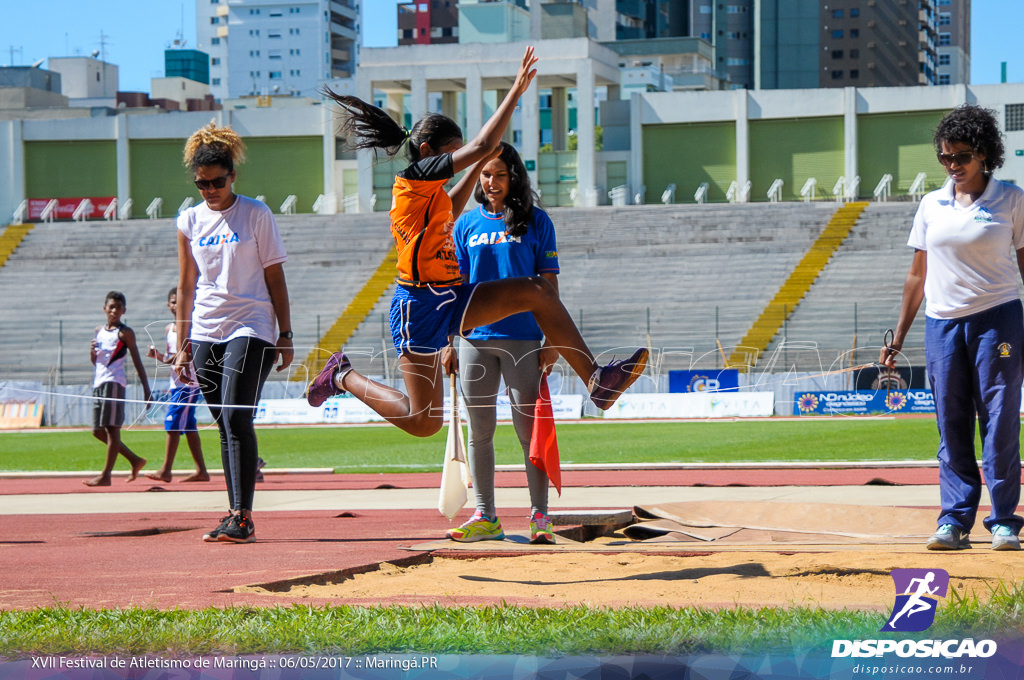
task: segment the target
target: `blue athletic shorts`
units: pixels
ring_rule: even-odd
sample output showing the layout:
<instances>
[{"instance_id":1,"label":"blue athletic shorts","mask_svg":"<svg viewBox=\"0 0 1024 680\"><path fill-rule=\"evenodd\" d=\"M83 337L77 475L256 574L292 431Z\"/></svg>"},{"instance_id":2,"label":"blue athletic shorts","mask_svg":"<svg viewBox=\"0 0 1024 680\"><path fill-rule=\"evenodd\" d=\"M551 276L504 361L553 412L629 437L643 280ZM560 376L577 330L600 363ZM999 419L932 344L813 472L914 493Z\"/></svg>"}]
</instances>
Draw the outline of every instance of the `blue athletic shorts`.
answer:
<instances>
[{"instance_id":1,"label":"blue athletic shorts","mask_svg":"<svg viewBox=\"0 0 1024 680\"><path fill-rule=\"evenodd\" d=\"M195 405L200 391L198 385L186 386L174 388L171 394L171 402L164 421L165 431L182 433L196 431Z\"/></svg>"},{"instance_id":2,"label":"blue athletic shorts","mask_svg":"<svg viewBox=\"0 0 1024 680\"><path fill-rule=\"evenodd\" d=\"M462 335L464 316L477 284L443 287L424 286L418 287L398 285L393 297L390 310L390 322L394 344L399 354L408 353L427 355L436 353L449 345L449 335Z\"/></svg>"}]
</instances>

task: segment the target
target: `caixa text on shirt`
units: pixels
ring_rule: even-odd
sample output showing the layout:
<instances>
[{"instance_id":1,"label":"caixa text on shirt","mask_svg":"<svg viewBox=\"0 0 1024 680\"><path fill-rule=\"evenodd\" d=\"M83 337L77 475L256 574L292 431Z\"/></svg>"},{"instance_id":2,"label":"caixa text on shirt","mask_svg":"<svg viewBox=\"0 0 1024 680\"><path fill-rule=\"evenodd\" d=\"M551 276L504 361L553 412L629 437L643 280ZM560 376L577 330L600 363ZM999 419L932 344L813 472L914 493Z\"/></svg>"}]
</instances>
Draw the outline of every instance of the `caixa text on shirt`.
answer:
<instances>
[{"instance_id":1,"label":"caixa text on shirt","mask_svg":"<svg viewBox=\"0 0 1024 680\"><path fill-rule=\"evenodd\" d=\"M238 234L230 232L226 234L220 234L207 237L201 237L199 240L199 246L201 247L216 246L231 243L236 243L240 241Z\"/></svg>"}]
</instances>

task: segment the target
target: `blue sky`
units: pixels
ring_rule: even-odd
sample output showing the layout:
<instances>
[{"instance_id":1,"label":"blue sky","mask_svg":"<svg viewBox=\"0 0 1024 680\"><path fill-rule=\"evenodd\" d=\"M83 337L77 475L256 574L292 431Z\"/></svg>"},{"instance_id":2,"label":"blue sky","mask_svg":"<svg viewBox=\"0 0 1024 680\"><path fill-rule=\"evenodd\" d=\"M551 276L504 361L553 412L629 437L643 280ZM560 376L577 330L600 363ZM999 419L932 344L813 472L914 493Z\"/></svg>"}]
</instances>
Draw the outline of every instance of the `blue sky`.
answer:
<instances>
[{"instance_id":1,"label":"blue sky","mask_svg":"<svg viewBox=\"0 0 1024 680\"><path fill-rule=\"evenodd\" d=\"M0 65L28 65L46 57L88 55L95 50L104 50L108 61L119 66L121 90L149 92L149 79L163 75L163 52L180 34L190 46L195 46L195 0L0 0ZM1020 32L1024 24L1024 0L972 0L972 84L999 83L1001 62L1008 61L1008 81L1024 83L1024 51L1020 47ZM395 0L363 0L364 43L369 46L394 45L396 32Z\"/></svg>"}]
</instances>

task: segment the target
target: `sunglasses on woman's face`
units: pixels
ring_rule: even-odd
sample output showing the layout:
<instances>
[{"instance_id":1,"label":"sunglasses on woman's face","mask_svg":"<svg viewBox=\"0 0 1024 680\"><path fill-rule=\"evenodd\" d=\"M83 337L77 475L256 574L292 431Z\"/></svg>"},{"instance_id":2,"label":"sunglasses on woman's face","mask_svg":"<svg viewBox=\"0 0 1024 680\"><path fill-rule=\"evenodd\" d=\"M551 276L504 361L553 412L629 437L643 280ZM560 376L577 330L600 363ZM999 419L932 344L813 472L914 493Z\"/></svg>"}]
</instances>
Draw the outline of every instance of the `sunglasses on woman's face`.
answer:
<instances>
[{"instance_id":1,"label":"sunglasses on woman's face","mask_svg":"<svg viewBox=\"0 0 1024 680\"><path fill-rule=\"evenodd\" d=\"M194 180L196 187L201 191L206 191L212 188L221 189L225 187L231 175L230 173L226 175L212 179L198 179Z\"/></svg>"},{"instance_id":2,"label":"sunglasses on woman's face","mask_svg":"<svg viewBox=\"0 0 1024 680\"><path fill-rule=\"evenodd\" d=\"M955 153L947 154L939 152L937 155L938 160L943 166L948 167L955 165L963 166L971 162L974 158L974 151L964 151Z\"/></svg>"}]
</instances>

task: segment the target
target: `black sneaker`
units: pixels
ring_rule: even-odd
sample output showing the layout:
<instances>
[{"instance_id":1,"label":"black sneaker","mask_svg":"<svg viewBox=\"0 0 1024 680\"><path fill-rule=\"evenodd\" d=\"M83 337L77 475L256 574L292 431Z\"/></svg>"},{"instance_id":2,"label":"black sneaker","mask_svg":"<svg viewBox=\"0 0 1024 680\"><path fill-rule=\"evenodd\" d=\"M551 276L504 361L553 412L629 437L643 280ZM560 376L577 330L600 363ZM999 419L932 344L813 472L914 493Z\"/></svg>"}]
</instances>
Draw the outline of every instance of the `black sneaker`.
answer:
<instances>
[{"instance_id":1,"label":"black sneaker","mask_svg":"<svg viewBox=\"0 0 1024 680\"><path fill-rule=\"evenodd\" d=\"M213 542L217 541L219 536L228 525L233 515L230 513L223 517L217 527L203 535L203 541L209 542Z\"/></svg>"},{"instance_id":2,"label":"black sneaker","mask_svg":"<svg viewBox=\"0 0 1024 680\"><path fill-rule=\"evenodd\" d=\"M219 534L217 540L221 542L249 543L255 541L255 535L254 526L251 518L244 517L240 514L236 514L231 516L227 525Z\"/></svg>"},{"instance_id":3,"label":"black sneaker","mask_svg":"<svg viewBox=\"0 0 1024 680\"><path fill-rule=\"evenodd\" d=\"M265 467L266 463L261 457L258 457L257 462L257 469L255 478L255 482L260 483L264 482L264 476L262 470L263 467Z\"/></svg>"}]
</instances>

